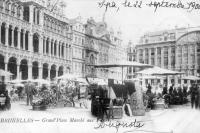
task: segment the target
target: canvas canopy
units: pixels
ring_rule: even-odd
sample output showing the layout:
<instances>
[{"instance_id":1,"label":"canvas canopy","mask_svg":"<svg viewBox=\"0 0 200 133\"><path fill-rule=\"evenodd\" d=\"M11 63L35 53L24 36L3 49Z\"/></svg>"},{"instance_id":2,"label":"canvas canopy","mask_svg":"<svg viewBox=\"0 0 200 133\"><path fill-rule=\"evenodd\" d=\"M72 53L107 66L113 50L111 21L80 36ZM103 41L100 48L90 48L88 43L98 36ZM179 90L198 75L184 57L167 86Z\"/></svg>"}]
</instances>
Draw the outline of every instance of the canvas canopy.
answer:
<instances>
[{"instance_id":1,"label":"canvas canopy","mask_svg":"<svg viewBox=\"0 0 200 133\"><path fill-rule=\"evenodd\" d=\"M184 74L184 73L176 71L174 71L162 68L158 67L152 67L154 68L149 68L135 73L139 74L143 74L146 75L144 74L149 75L173 75Z\"/></svg>"},{"instance_id":2,"label":"canvas canopy","mask_svg":"<svg viewBox=\"0 0 200 133\"><path fill-rule=\"evenodd\" d=\"M190 75L188 76L182 77L182 79L188 80L192 80L197 81L195 80L200 80L200 78L195 76Z\"/></svg>"},{"instance_id":3,"label":"canvas canopy","mask_svg":"<svg viewBox=\"0 0 200 133\"><path fill-rule=\"evenodd\" d=\"M65 74L61 76L55 78L58 79L64 79L73 80L73 79L81 77L81 76L76 75L72 74L68 74L70 73L66 74Z\"/></svg>"}]
</instances>

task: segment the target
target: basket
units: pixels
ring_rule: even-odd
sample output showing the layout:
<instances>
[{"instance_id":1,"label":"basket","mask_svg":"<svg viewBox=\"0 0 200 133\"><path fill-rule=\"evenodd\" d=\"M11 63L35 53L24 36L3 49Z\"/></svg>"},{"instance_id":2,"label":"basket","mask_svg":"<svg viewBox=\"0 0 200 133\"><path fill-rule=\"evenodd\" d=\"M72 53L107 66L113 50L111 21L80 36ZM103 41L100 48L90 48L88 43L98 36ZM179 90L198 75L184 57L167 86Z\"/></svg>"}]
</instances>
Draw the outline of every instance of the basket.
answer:
<instances>
[{"instance_id":1,"label":"basket","mask_svg":"<svg viewBox=\"0 0 200 133\"><path fill-rule=\"evenodd\" d=\"M43 111L47 109L47 105L32 105L32 109L38 111Z\"/></svg>"}]
</instances>

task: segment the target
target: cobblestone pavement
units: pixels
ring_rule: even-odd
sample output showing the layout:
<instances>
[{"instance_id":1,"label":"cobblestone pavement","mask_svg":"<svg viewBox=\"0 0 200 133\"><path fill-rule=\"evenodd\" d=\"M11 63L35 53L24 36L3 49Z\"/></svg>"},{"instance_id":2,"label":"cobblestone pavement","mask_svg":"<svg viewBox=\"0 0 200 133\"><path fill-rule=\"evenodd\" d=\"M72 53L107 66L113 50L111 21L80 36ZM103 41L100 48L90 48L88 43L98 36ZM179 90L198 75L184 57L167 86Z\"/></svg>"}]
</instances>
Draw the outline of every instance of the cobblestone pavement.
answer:
<instances>
[{"instance_id":1,"label":"cobblestone pavement","mask_svg":"<svg viewBox=\"0 0 200 133\"><path fill-rule=\"evenodd\" d=\"M77 107L74 108L70 107L52 109L48 109L45 111L33 111L31 106L27 106L22 102L16 102L12 104L12 109L8 111L0 111L0 131L3 131L3 133L61 133L67 133L71 132L78 133L118 133L134 133L132 132L141 133L151 132L160 133L199 133L200 131L199 120L200 122L200 110L191 109L189 105L177 106L173 106L168 109L150 110L152 111L147 112L145 116L129 117L125 116L121 119L112 120L111 122L107 122L101 123L96 121L96 118L92 116L90 112L90 108L88 109ZM135 120L144 125L142 128L138 128L133 127L138 125L134 125ZM127 124L126 126L122 124ZM132 125L129 124L132 122Z\"/></svg>"}]
</instances>

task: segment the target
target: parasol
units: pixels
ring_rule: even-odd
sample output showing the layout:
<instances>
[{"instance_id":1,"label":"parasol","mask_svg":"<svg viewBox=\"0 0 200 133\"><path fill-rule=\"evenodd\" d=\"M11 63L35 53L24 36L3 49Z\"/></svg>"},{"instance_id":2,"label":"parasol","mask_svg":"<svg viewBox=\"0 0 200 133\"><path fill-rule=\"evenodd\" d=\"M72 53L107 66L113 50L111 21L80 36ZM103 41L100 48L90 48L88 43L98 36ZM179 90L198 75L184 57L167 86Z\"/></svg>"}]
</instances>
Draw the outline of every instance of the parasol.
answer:
<instances>
[{"instance_id":1,"label":"parasol","mask_svg":"<svg viewBox=\"0 0 200 133\"><path fill-rule=\"evenodd\" d=\"M43 84L50 85L50 82L48 80L42 79L35 79L31 82L40 83L38 84Z\"/></svg>"},{"instance_id":2,"label":"parasol","mask_svg":"<svg viewBox=\"0 0 200 133\"><path fill-rule=\"evenodd\" d=\"M58 79L64 79L73 80L73 79L81 77L81 76L76 75L72 74L68 74L70 73L66 74L65 74L61 76L55 78Z\"/></svg>"},{"instance_id":3,"label":"parasol","mask_svg":"<svg viewBox=\"0 0 200 133\"><path fill-rule=\"evenodd\" d=\"M200 80L200 78L196 76L189 75L189 76L182 77L182 79L187 80L194 80L192 81Z\"/></svg>"},{"instance_id":4,"label":"parasol","mask_svg":"<svg viewBox=\"0 0 200 133\"><path fill-rule=\"evenodd\" d=\"M174 71L162 68L155 66L156 67L146 69L135 73L140 74L155 75L171 75L184 74L183 72Z\"/></svg>"},{"instance_id":5,"label":"parasol","mask_svg":"<svg viewBox=\"0 0 200 133\"><path fill-rule=\"evenodd\" d=\"M0 76L10 76L15 75L11 73L2 69L0 69Z\"/></svg>"},{"instance_id":6,"label":"parasol","mask_svg":"<svg viewBox=\"0 0 200 133\"><path fill-rule=\"evenodd\" d=\"M154 66L152 66L147 64L143 64L135 61L132 62L128 61L122 61L114 63L110 63L104 64L94 65L95 68L108 68L117 67L121 67L122 69L122 82L123 80L123 68L126 67L131 67L146 68L150 68Z\"/></svg>"}]
</instances>

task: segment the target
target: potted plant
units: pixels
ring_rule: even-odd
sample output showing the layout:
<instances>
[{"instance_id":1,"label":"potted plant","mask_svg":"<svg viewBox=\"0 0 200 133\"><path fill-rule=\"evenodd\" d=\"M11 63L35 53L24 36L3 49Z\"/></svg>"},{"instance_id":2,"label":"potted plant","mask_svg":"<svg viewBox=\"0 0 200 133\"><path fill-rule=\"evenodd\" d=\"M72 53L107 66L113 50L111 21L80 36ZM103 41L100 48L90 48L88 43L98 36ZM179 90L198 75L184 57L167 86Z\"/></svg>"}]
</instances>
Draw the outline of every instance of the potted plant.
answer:
<instances>
[{"instance_id":1,"label":"potted plant","mask_svg":"<svg viewBox=\"0 0 200 133\"><path fill-rule=\"evenodd\" d=\"M38 96L32 103L33 110L46 110L51 101L50 96L51 98L49 90L44 90L40 92L39 92Z\"/></svg>"}]
</instances>

